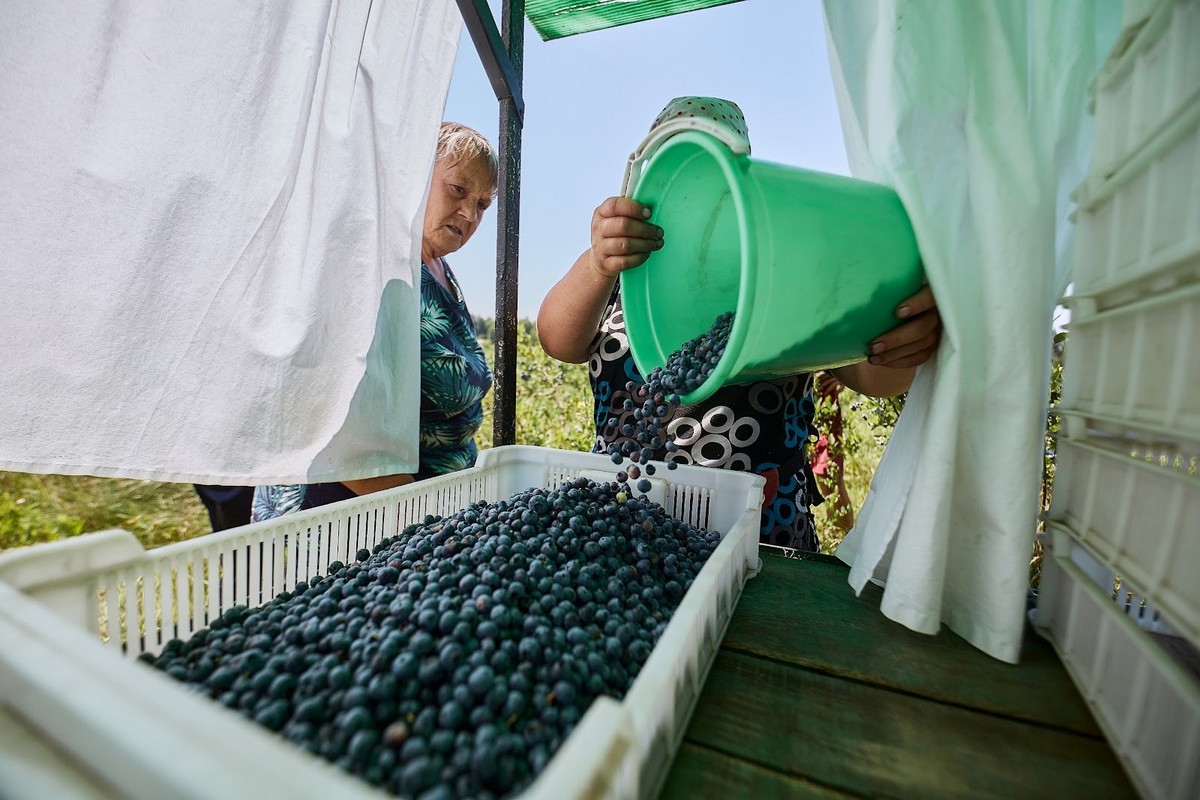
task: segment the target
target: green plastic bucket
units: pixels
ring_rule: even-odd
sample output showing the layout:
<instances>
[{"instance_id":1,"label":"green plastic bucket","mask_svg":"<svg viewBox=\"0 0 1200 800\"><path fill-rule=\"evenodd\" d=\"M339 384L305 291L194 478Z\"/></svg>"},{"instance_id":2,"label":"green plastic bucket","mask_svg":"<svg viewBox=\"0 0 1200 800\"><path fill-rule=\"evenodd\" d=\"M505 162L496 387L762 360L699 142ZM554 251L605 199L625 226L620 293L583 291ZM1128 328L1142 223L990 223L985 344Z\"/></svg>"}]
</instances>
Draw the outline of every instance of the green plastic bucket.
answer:
<instances>
[{"instance_id":1,"label":"green plastic bucket","mask_svg":"<svg viewBox=\"0 0 1200 800\"><path fill-rule=\"evenodd\" d=\"M776 378L865 360L870 340L898 325L894 309L923 286L923 275L917 246L908 217L895 191L873 183L751 159L704 132L690 131L673 134L660 145L634 177L628 194L653 210L652 221L665 230L665 246L640 267L621 274L621 289L626 331L634 360L642 376L659 366L686 341L708 330L719 313L736 312L726 352L707 381L682 402L700 402L724 385Z\"/></svg>"}]
</instances>

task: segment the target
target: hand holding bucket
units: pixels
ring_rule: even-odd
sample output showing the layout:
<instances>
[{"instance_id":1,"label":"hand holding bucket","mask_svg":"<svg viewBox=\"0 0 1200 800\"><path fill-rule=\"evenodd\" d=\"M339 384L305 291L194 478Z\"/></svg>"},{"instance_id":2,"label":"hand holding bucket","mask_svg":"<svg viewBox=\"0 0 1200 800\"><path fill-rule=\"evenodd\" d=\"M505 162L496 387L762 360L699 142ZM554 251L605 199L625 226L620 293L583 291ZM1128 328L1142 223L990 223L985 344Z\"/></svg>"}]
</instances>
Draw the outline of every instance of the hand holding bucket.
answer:
<instances>
[{"instance_id":1,"label":"hand holding bucket","mask_svg":"<svg viewBox=\"0 0 1200 800\"><path fill-rule=\"evenodd\" d=\"M923 279L919 254L909 220L897 195L885 186L752 159L744 129L695 117L661 119L629 161L623 193L653 209L653 221L666 231L666 244L642 266L621 274L621 290L627 335L635 363L643 376L662 363L684 342L708 330L719 313L735 311L734 324L724 356L706 382L682 400L686 403L700 402L724 385L780 377L863 361L868 355L868 342L895 327L894 307L920 289Z\"/></svg>"}]
</instances>

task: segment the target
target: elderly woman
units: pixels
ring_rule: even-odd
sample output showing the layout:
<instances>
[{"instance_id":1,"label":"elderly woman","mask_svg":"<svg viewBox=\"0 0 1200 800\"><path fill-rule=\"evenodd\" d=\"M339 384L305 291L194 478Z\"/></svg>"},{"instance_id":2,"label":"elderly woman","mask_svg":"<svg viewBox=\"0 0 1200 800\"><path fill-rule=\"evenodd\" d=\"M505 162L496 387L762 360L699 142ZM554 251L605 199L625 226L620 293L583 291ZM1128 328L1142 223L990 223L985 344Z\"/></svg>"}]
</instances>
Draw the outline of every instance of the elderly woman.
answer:
<instances>
[{"instance_id":1,"label":"elderly woman","mask_svg":"<svg viewBox=\"0 0 1200 800\"><path fill-rule=\"evenodd\" d=\"M423 227L421 251L421 402L419 432L419 468L415 474L398 474L337 483L258 487L255 492L252 521L258 521L451 472L472 466L478 452L473 438L482 423L482 400L491 387L492 377L458 283L444 257L459 250L474 234L497 191L498 161L495 150L479 132L457 123L445 122L441 125Z\"/></svg>"}]
</instances>

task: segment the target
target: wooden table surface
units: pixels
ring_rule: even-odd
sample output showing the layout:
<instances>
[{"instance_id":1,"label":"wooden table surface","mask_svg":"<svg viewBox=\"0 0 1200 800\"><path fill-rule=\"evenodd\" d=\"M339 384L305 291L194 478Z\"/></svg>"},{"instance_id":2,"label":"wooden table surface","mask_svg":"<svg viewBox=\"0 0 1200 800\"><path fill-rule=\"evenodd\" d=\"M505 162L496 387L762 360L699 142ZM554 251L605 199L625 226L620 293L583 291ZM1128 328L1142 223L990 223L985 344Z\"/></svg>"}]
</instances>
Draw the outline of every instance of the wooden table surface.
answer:
<instances>
[{"instance_id":1,"label":"wooden table surface","mask_svg":"<svg viewBox=\"0 0 1200 800\"><path fill-rule=\"evenodd\" d=\"M660 798L942 798L1136 798L1136 793L1049 643L1029 631L1019 665L1007 665L984 654L944 628L936 637L913 633L879 613L881 590L871 585L857 598L847 582L847 568L832 558L795 559L764 554L761 574L747 583Z\"/></svg>"}]
</instances>

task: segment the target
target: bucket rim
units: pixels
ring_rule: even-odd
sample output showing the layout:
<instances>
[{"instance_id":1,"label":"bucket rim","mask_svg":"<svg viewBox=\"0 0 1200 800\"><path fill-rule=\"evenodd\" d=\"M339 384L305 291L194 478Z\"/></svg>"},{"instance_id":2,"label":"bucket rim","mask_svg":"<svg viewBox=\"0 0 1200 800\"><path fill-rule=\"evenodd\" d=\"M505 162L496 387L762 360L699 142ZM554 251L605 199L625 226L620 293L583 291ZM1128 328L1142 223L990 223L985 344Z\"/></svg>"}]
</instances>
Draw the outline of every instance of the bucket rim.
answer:
<instances>
[{"instance_id":1,"label":"bucket rim","mask_svg":"<svg viewBox=\"0 0 1200 800\"><path fill-rule=\"evenodd\" d=\"M753 307L757 266L756 229L745 187L738 178L738 161L749 160L748 154L732 151L723 140L705 131L691 129L677 132L660 143L651 157L634 177L628 196L641 202L638 195L655 166L670 150L681 145L697 146L718 165L733 202L739 237L739 282L732 329L723 355L703 384L680 398L683 405L695 404L706 399L722 387L729 377L736 373L737 357L747 337L750 323L749 309ZM645 349L636 346L629 330L629 305L623 301L626 317L626 333L631 354L640 373L646 375L645 364L665 360L667 353L661 353L662 357L647 361ZM624 273L621 280L623 294L628 274ZM662 347L655 336L656 349L661 351Z\"/></svg>"},{"instance_id":2,"label":"bucket rim","mask_svg":"<svg viewBox=\"0 0 1200 800\"><path fill-rule=\"evenodd\" d=\"M750 152L749 140L737 136L724 126L703 117L686 117L667 121L649 132L637 149L628 157L620 192L622 196L632 197L634 188L639 182L646 165L657 153L668 140L683 133L698 132L710 135L728 147L731 153L748 156Z\"/></svg>"}]
</instances>

